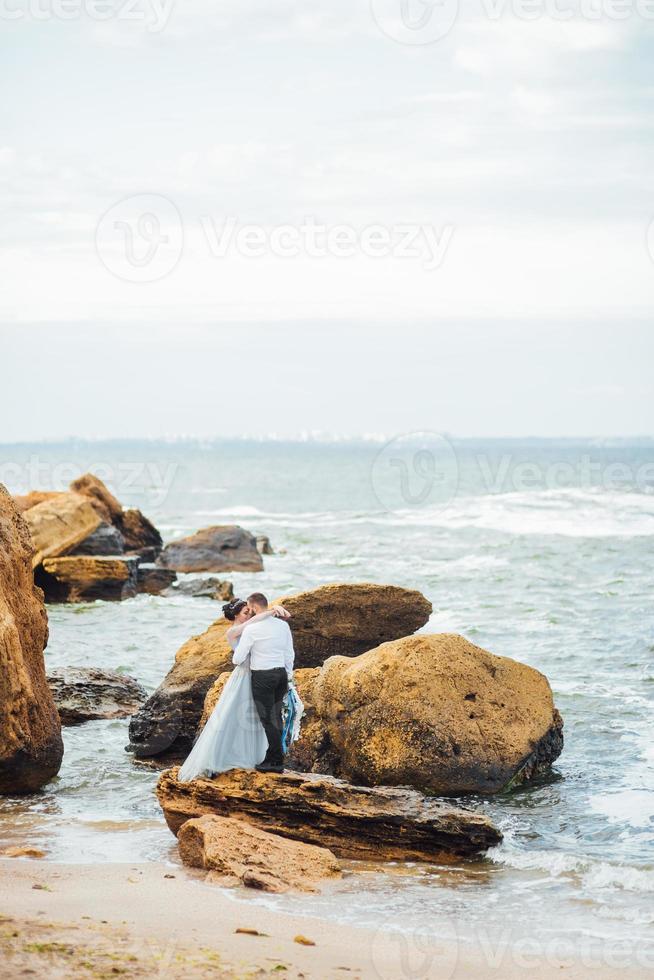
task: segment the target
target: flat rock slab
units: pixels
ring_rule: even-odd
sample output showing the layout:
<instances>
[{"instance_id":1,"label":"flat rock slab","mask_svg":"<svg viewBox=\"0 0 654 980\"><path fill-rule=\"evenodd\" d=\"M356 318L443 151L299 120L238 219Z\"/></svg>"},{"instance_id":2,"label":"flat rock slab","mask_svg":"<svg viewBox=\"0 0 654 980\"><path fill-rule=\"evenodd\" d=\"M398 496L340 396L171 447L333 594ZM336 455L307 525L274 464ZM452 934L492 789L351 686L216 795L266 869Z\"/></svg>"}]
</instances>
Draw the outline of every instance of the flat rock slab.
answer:
<instances>
[{"instance_id":1,"label":"flat rock slab","mask_svg":"<svg viewBox=\"0 0 654 980\"><path fill-rule=\"evenodd\" d=\"M133 557L79 556L61 557L44 559L42 566L35 574L35 581L44 591L47 602L72 602L96 599L117 600L133 597L136 593L138 559Z\"/></svg>"},{"instance_id":2,"label":"flat rock slab","mask_svg":"<svg viewBox=\"0 0 654 980\"><path fill-rule=\"evenodd\" d=\"M180 595L199 598L207 598L218 601L228 602L234 598L233 582L226 580L222 580L216 577L207 577L200 579L180 580L163 593L168 597L172 597ZM168 571L163 569L160 571Z\"/></svg>"},{"instance_id":3,"label":"flat rock slab","mask_svg":"<svg viewBox=\"0 0 654 980\"><path fill-rule=\"evenodd\" d=\"M168 543L157 560L162 567L174 569L179 572L217 572L238 571L257 572L263 570L263 562L257 547L256 538L251 533L236 525L206 527L193 535Z\"/></svg>"},{"instance_id":4,"label":"flat rock slab","mask_svg":"<svg viewBox=\"0 0 654 980\"><path fill-rule=\"evenodd\" d=\"M185 865L207 869L210 873L208 879L224 885L240 884L263 891L279 893L290 891L316 891L319 879L339 877L341 872L337 859L328 849L271 834L241 820L213 815L205 816L185 822L180 829L178 837L180 855Z\"/></svg>"},{"instance_id":5,"label":"flat rock slab","mask_svg":"<svg viewBox=\"0 0 654 980\"><path fill-rule=\"evenodd\" d=\"M61 556L66 554L91 535L101 524L102 520L87 498L79 494L71 492L58 494L26 510L24 515L34 546L32 564L35 568L46 558Z\"/></svg>"},{"instance_id":6,"label":"flat rock slab","mask_svg":"<svg viewBox=\"0 0 654 980\"><path fill-rule=\"evenodd\" d=\"M262 774L252 770L233 770L209 780L201 779L188 783L177 782L178 767L163 772L157 787L157 796L169 827L176 835L186 821L208 814L236 817L268 832L328 848L338 857L370 860L435 861L447 854L470 856L481 853L502 840L502 835L486 816L401 788L354 786L332 777L288 772L282 775Z\"/></svg>"},{"instance_id":7,"label":"flat rock slab","mask_svg":"<svg viewBox=\"0 0 654 980\"><path fill-rule=\"evenodd\" d=\"M147 698L147 692L133 677L115 672L105 671L95 668L66 667L49 672L47 678L62 724L67 725L75 725L89 720L123 718L131 716Z\"/></svg>"}]
</instances>

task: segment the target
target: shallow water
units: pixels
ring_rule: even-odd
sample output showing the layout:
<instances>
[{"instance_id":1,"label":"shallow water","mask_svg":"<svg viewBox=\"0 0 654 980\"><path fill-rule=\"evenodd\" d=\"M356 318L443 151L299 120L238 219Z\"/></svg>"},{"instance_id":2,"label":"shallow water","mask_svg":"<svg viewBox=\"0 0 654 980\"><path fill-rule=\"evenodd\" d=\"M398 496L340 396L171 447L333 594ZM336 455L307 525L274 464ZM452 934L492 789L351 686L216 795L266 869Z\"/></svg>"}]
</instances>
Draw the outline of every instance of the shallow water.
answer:
<instances>
[{"instance_id":1,"label":"shallow water","mask_svg":"<svg viewBox=\"0 0 654 980\"><path fill-rule=\"evenodd\" d=\"M311 910L355 922L388 923L428 931L435 915L453 917L459 930L479 936L479 929L527 931L534 936L587 936L594 941L625 940L642 950L654 941L654 645L653 634L654 446L648 445L534 442L455 443L434 448L435 471L402 442L386 450L375 444L111 444L5 447L1 456L10 488L18 493L29 485L56 486L89 467L106 476L123 503L143 507L169 539L211 523L238 522L269 537L280 552L265 559L266 571L257 577L231 574L238 594L255 586L274 595L336 581L388 581L423 591L435 605L429 631L457 631L489 650L527 662L547 674L565 722L565 749L551 777L534 787L471 803L488 813L504 831L505 841L484 860L458 868L416 869L412 874L387 877L374 870L344 880L333 892L311 900ZM158 774L125 754L127 722L111 720L65 729L66 757L59 777L35 797L0 802L0 836L5 843L26 840L44 847L53 861L112 861L174 858L175 847L151 792ZM182 642L217 618L219 607L208 599L141 597L122 603L51 607L47 665L85 664L127 671L150 688L157 686ZM266 902L307 911L307 901L282 896Z\"/></svg>"}]
</instances>

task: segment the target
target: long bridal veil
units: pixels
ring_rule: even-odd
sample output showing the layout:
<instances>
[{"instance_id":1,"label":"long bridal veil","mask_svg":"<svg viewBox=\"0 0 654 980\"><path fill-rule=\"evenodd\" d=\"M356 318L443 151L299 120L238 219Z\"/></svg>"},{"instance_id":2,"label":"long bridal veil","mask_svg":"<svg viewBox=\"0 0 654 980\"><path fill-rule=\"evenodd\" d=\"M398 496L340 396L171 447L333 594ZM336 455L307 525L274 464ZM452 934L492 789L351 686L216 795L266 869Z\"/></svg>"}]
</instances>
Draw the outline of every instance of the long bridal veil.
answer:
<instances>
[{"instance_id":1,"label":"long bridal veil","mask_svg":"<svg viewBox=\"0 0 654 980\"><path fill-rule=\"evenodd\" d=\"M209 776L234 768L253 768L262 762L267 752L268 743L252 697L249 663L235 667L228 679L219 700L188 757L179 771L178 781L188 782L201 776Z\"/></svg>"}]
</instances>

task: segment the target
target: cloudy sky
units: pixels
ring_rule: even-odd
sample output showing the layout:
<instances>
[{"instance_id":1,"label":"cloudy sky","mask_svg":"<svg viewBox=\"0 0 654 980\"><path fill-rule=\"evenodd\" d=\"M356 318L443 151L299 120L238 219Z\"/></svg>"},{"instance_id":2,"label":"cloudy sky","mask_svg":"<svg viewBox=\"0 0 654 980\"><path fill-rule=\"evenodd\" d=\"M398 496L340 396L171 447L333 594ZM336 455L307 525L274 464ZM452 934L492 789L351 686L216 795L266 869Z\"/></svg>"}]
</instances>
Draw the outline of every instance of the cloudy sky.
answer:
<instances>
[{"instance_id":1,"label":"cloudy sky","mask_svg":"<svg viewBox=\"0 0 654 980\"><path fill-rule=\"evenodd\" d=\"M32 380L53 412L5 423L5 439L122 433L127 417L115 403L111 418L95 405L77 420L55 395L62 381L83 388L74 357L116 360L115 346L141 379L155 365L168 377L183 351L185 370L193 372L193 342L202 358L206 325L216 325L210 348L221 368L237 345L256 353L259 324L273 330L268 363L277 371L293 346L295 394L278 396L268 427L287 433L302 428L375 429L375 410L392 429L392 412L355 396L337 412L310 408L311 425L295 425L298 390L326 346L347 351L352 331L362 330L350 347L366 390L393 374L397 349L409 344L415 361L431 365L433 402L425 393L410 412L404 406L400 425L431 426L461 434L640 434L654 431L642 360L650 354L647 321L654 296L654 184L652 55L654 4L643 0L534 0L525 6L510 0L324 0L0 0L3 58L0 190L4 218L0 230L0 331L4 332L5 398L37 336L49 355L32 366ZM445 369L467 338L470 373L496 392L502 383L509 408L460 401L460 378ZM197 397L189 409L152 411L151 435L194 430L221 435L218 424L197 418ZM516 405L545 344L553 352L541 393L548 411ZM270 393L264 384L234 428L252 429ZM410 357L403 376L394 376L398 392L411 388ZM222 410L222 402L209 400L204 411Z\"/></svg>"}]
</instances>

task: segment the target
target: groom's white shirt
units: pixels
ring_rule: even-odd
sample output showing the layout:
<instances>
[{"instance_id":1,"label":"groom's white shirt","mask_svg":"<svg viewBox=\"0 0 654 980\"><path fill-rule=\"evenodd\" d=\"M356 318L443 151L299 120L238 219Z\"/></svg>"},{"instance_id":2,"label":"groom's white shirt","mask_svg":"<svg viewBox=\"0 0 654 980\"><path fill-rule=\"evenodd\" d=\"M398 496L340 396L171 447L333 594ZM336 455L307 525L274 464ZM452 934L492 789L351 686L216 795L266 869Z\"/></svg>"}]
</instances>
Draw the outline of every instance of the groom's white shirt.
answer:
<instances>
[{"instance_id":1,"label":"groom's white shirt","mask_svg":"<svg viewBox=\"0 0 654 980\"><path fill-rule=\"evenodd\" d=\"M291 631L287 623L278 617L270 617L245 626L233 656L233 663L237 665L242 664L250 654L250 666L252 670L264 670L284 666L289 677L292 675L295 655Z\"/></svg>"}]
</instances>

